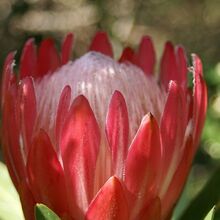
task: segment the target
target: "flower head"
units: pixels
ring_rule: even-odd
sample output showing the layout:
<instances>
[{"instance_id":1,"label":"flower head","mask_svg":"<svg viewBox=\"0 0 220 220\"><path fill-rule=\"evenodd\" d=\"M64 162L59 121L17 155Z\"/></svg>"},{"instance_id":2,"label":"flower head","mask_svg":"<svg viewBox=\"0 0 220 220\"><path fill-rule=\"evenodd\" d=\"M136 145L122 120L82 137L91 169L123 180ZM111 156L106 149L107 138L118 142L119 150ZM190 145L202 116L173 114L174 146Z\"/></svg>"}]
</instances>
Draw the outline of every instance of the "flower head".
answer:
<instances>
[{"instance_id":1,"label":"flower head","mask_svg":"<svg viewBox=\"0 0 220 220\"><path fill-rule=\"evenodd\" d=\"M33 39L28 40L24 47L21 58L18 77L13 73L14 59L14 53L9 54L4 64L2 85L3 145L5 159L14 184L19 193L26 218L33 219L34 213L33 208L36 203L43 203L56 212L62 219L111 220L139 220L143 219L156 220L168 219L183 188L192 160L197 148L206 113L207 97L206 85L202 75L202 65L199 57L193 54L193 65L189 74L194 74L193 89L188 88L187 81L188 67L183 47L174 47L170 42L166 43L160 66L160 73L158 78L153 74L156 60L152 40L148 37L143 37L138 50L134 51L130 48L125 48L118 62L114 60L111 46L105 33L99 32L92 41L88 54L69 62L72 47L73 35L69 33L63 43L61 55L57 53L52 39L45 39L37 51Z\"/></svg>"}]
</instances>

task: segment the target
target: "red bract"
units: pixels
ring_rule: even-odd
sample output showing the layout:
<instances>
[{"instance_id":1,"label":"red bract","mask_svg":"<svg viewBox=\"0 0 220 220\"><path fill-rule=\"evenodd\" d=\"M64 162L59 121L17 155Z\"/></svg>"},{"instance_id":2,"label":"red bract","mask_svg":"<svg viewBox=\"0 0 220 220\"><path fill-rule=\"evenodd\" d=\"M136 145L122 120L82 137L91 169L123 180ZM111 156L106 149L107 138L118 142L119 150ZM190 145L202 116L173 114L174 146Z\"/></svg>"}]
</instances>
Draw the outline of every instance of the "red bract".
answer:
<instances>
[{"instance_id":1,"label":"red bract","mask_svg":"<svg viewBox=\"0 0 220 220\"><path fill-rule=\"evenodd\" d=\"M80 58L69 62L73 41L73 35L69 33L62 46L62 53L58 54L52 39L44 40L37 50L33 39L28 40L24 47L21 57L19 72L17 76L13 73L14 59L14 54L10 53L6 59L3 71L2 94L2 136L5 159L13 182L20 195L21 200L26 219L30 220L34 219L34 204L43 203L56 212L62 219L89 220L165 220L169 219L186 180L192 160L197 148L206 113L207 97L206 85L202 75L202 65L198 56L193 55L193 65L189 74L193 74L193 89L187 88L187 77L188 71L186 57L182 47L174 47L170 42L166 43L160 66L160 73L158 79L153 73L156 60L153 44L149 37L143 37L137 52L127 47L123 52L119 61L113 61L111 45L105 33L97 33L90 47L90 51Z\"/></svg>"}]
</instances>

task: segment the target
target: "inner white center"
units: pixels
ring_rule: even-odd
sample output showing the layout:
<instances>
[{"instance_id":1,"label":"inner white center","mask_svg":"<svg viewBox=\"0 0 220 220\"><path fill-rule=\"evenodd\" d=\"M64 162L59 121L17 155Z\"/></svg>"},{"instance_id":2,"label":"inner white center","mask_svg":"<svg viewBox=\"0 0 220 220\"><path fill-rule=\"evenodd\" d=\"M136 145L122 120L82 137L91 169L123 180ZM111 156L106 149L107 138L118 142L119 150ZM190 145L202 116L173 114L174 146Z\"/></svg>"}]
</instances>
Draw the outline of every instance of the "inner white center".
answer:
<instances>
[{"instance_id":1,"label":"inner white center","mask_svg":"<svg viewBox=\"0 0 220 220\"><path fill-rule=\"evenodd\" d=\"M72 90L72 100L79 95L82 94L88 99L101 129L103 130L105 126L106 117L110 100L115 90L119 90L124 96L127 106L129 115L130 135L130 140L135 134L140 124L142 117L150 111L157 119L159 121L163 110L166 97L166 93L162 91L154 77L146 76L141 69L129 63L121 64L111 58L96 52L89 52L80 58L63 66L54 73L46 75L40 80L36 82L36 93L38 114L37 125L38 128L44 128L53 137L54 124L57 108L60 96L63 89L68 84Z\"/></svg>"}]
</instances>

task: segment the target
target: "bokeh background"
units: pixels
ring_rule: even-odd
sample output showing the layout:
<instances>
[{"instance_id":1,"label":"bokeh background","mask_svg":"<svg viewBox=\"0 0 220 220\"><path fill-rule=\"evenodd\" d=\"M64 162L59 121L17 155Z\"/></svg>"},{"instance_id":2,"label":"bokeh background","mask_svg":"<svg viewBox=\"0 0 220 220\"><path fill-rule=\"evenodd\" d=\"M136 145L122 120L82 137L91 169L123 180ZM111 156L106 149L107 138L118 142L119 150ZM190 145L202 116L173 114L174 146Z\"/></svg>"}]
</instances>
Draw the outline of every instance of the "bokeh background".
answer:
<instances>
[{"instance_id":1,"label":"bokeh background","mask_svg":"<svg viewBox=\"0 0 220 220\"><path fill-rule=\"evenodd\" d=\"M124 46L131 46L135 48L143 35L149 35L152 37L156 47L158 59L160 58L164 44L168 39L175 43L184 45L190 62L190 56L191 52L199 54L203 61L205 78L208 84L209 98L209 107L205 127L201 141L199 150L194 161L190 176L182 197L176 209L175 216L179 215L189 202L201 189L217 166L220 165L220 49L220 0L152 0L96 0L92 1L86 0L0 0L0 66L1 70L5 58L9 51L17 49L16 59L19 60L22 46L29 37L34 37L38 44L42 38L50 36L55 37L59 49L59 43L68 32L74 32L75 36L75 42L73 54L75 58L86 52L91 39L97 30L104 30L108 32L111 40L116 58L118 58ZM6 171L1 163L0 184L0 214L0 220L5 220L22 219L19 209L16 202L17 197L10 185ZM13 209L17 216L12 215ZM1 151L0 154L3 161Z\"/></svg>"}]
</instances>

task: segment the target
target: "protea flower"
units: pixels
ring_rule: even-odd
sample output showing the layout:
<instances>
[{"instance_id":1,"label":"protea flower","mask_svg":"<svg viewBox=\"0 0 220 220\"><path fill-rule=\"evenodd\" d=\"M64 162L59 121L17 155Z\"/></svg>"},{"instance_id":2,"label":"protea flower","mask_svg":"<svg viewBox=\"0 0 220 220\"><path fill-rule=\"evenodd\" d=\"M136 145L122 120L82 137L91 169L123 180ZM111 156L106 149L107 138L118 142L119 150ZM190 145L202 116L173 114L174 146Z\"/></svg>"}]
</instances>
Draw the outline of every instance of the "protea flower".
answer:
<instances>
[{"instance_id":1,"label":"protea flower","mask_svg":"<svg viewBox=\"0 0 220 220\"><path fill-rule=\"evenodd\" d=\"M184 51L182 47L174 47L170 42L166 43L160 66L159 76L154 76L155 53L151 39L146 36L142 38L139 48L135 51L130 48L124 50L118 62L114 60L111 46L105 33L97 33L92 42L88 53L78 59L68 62L72 49L73 35L69 34L64 41L61 54L57 53L52 39L45 39L37 51L33 39L28 40L22 52L18 75L13 74L14 58L14 53L10 53L6 59L3 72L2 95L3 146L5 158L13 182L20 196L26 219L34 219L34 204L43 203L56 212L62 219L89 220L168 220L183 188L192 160L197 148L206 113L207 95L206 86L202 74L202 65L198 56L193 55L193 67L188 68ZM187 77L188 72L194 76L193 88L188 88Z\"/></svg>"}]
</instances>

